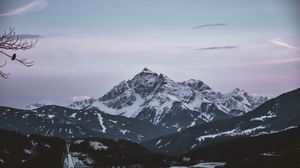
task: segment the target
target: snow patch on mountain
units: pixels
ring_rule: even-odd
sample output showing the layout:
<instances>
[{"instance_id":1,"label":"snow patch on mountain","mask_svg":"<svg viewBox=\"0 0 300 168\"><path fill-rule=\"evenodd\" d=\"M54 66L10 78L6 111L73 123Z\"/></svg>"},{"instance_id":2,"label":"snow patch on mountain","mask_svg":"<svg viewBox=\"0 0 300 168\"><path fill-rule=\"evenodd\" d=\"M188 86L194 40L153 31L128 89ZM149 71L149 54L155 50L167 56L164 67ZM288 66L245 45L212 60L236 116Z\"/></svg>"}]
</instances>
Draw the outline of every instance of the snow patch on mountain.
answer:
<instances>
[{"instance_id":1,"label":"snow patch on mountain","mask_svg":"<svg viewBox=\"0 0 300 168\"><path fill-rule=\"evenodd\" d=\"M120 132L124 135L127 133L131 132L130 131L125 129L121 129Z\"/></svg>"},{"instance_id":2,"label":"snow patch on mountain","mask_svg":"<svg viewBox=\"0 0 300 168\"><path fill-rule=\"evenodd\" d=\"M249 128L251 129L241 130L240 128L236 128L229 131L226 131L214 134L205 135L201 136L196 139L197 141L202 142L206 140L207 139L213 139L220 136L232 136L245 135L249 135L258 130L264 129L267 127L265 126L257 126L259 127Z\"/></svg>"},{"instance_id":3,"label":"snow patch on mountain","mask_svg":"<svg viewBox=\"0 0 300 168\"><path fill-rule=\"evenodd\" d=\"M100 110L105 112L109 114L116 115L121 115L127 117L135 117L138 113L141 108L141 105L146 101L139 96L141 95L135 94L133 90L129 90L124 93L124 99L126 99L126 97L134 97L134 101L135 100L131 105L127 106L123 106L120 108L114 108L110 107L111 102L107 101L99 101L95 102L92 106L97 108Z\"/></svg>"},{"instance_id":4,"label":"snow patch on mountain","mask_svg":"<svg viewBox=\"0 0 300 168\"><path fill-rule=\"evenodd\" d=\"M161 140L162 139L158 140L156 144L155 145L156 147L159 143L160 145Z\"/></svg>"},{"instance_id":5,"label":"snow patch on mountain","mask_svg":"<svg viewBox=\"0 0 300 168\"><path fill-rule=\"evenodd\" d=\"M100 125L102 129L101 132L105 133L106 131L106 127L104 126L103 119L100 113L97 113L98 118L99 122Z\"/></svg>"},{"instance_id":6,"label":"snow patch on mountain","mask_svg":"<svg viewBox=\"0 0 300 168\"><path fill-rule=\"evenodd\" d=\"M39 108L46 105L46 103L33 103L28 105L27 104L26 109L31 110Z\"/></svg>"},{"instance_id":7,"label":"snow patch on mountain","mask_svg":"<svg viewBox=\"0 0 300 168\"><path fill-rule=\"evenodd\" d=\"M51 119L55 117L55 115L48 114L48 118Z\"/></svg>"},{"instance_id":8,"label":"snow patch on mountain","mask_svg":"<svg viewBox=\"0 0 300 168\"><path fill-rule=\"evenodd\" d=\"M276 117L276 114L275 114L270 111L266 114L268 115L257 117L250 119L250 121L266 121L264 120L272 118Z\"/></svg>"},{"instance_id":9,"label":"snow patch on mountain","mask_svg":"<svg viewBox=\"0 0 300 168\"><path fill-rule=\"evenodd\" d=\"M73 114L68 117L75 118L76 117L77 113L73 113Z\"/></svg>"},{"instance_id":10,"label":"snow patch on mountain","mask_svg":"<svg viewBox=\"0 0 300 168\"><path fill-rule=\"evenodd\" d=\"M94 149L95 150L107 150L108 148L109 147L104 145L100 142L94 141L90 141L90 147Z\"/></svg>"},{"instance_id":11,"label":"snow patch on mountain","mask_svg":"<svg viewBox=\"0 0 300 168\"><path fill-rule=\"evenodd\" d=\"M73 144L80 144L84 142L84 140L77 140L73 142L75 143Z\"/></svg>"}]
</instances>

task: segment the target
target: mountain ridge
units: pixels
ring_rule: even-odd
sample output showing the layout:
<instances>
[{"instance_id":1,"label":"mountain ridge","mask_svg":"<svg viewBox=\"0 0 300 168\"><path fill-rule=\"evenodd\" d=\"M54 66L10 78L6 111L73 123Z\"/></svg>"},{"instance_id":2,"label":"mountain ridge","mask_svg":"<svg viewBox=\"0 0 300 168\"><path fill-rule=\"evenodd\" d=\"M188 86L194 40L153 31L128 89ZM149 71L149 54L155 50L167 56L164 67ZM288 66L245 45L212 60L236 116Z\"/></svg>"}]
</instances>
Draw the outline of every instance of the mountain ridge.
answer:
<instances>
[{"instance_id":1,"label":"mountain ridge","mask_svg":"<svg viewBox=\"0 0 300 168\"><path fill-rule=\"evenodd\" d=\"M129 80L123 81L116 85L108 92L101 97L89 99L72 103L68 107L76 109L95 107L106 113L140 119L156 125L163 125L175 128L179 130L189 127L191 125L199 124L216 120L242 115L254 109L267 100L267 97L248 94L246 91L236 88L232 92L226 93L217 92L203 82L199 80L192 79L180 82L176 82L165 75L156 73L145 67L142 71ZM169 116L175 116L176 114L183 115L187 115L184 113L188 113L187 118L185 122L180 122L181 119L173 117L172 121L166 117ZM171 125L167 123L171 121Z\"/></svg>"},{"instance_id":2,"label":"mountain ridge","mask_svg":"<svg viewBox=\"0 0 300 168\"><path fill-rule=\"evenodd\" d=\"M285 93L275 98L269 100L254 110L244 115L228 119L221 120L195 126L186 129L178 133L174 133L153 139L143 143L147 148L155 152L173 154L182 154L187 151L227 140L235 139L239 137L256 136L275 133L300 126L300 114L299 112L300 106L299 102L300 98L300 88L295 90ZM175 148L180 144L181 148Z\"/></svg>"},{"instance_id":3,"label":"mountain ridge","mask_svg":"<svg viewBox=\"0 0 300 168\"><path fill-rule=\"evenodd\" d=\"M53 136L63 138L93 137L102 137L114 139L128 139L134 142L138 142L155 137L160 134L166 134L174 131L174 130L144 122L133 118L128 118L123 116L119 116L107 114L97 109L76 110L56 105L48 105L32 110L25 110L12 108L8 107L0 106L0 117L1 119L0 128L15 131L21 132L24 134L38 134L46 136Z\"/></svg>"}]
</instances>

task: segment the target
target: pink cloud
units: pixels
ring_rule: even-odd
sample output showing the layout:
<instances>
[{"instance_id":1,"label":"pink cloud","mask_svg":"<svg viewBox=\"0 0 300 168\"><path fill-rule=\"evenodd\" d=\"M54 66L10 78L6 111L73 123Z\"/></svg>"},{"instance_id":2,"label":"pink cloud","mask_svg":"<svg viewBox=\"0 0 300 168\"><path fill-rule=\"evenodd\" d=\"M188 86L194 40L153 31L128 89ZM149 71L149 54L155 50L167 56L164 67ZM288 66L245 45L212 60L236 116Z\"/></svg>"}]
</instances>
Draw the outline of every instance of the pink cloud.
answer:
<instances>
[{"instance_id":1,"label":"pink cloud","mask_svg":"<svg viewBox=\"0 0 300 168\"><path fill-rule=\"evenodd\" d=\"M283 41L279 38L274 38L268 41L270 41L270 42L276 45L287 48L292 49L298 49L298 48L287 43Z\"/></svg>"},{"instance_id":2,"label":"pink cloud","mask_svg":"<svg viewBox=\"0 0 300 168\"><path fill-rule=\"evenodd\" d=\"M89 99L92 97L86 96L75 96L71 97L71 99L73 102L78 101L87 100L85 99Z\"/></svg>"}]
</instances>

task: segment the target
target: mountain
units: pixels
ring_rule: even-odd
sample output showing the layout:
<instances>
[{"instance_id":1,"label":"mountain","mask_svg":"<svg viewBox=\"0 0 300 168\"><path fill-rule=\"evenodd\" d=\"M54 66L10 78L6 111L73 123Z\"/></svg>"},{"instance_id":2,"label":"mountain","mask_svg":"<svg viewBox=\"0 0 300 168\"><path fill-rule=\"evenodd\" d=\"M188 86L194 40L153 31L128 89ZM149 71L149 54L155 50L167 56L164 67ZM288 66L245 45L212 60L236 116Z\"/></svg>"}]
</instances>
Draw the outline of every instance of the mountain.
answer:
<instances>
[{"instance_id":1,"label":"mountain","mask_svg":"<svg viewBox=\"0 0 300 168\"><path fill-rule=\"evenodd\" d=\"M73 103L68 107L78 109L82 109L95 107L106 113L114 115L119 115L127 117L134 118L157 125L161 125L170 128L170 127L175 128L179 131L186 128L203 123L217 120L230 118L236 116L242 115L254 109L267 100L266 97L249 94L243 90L235 89L231 92L225 94L217 92L201 81L193 79L181 82L176 82L162 74L158 74L146 68L141 72L134 76L131 80L123 81L114 87L107 93L103 96L97 99L93 98Z\"/></svg>"},{"instance_id":2,"label":"mountain","mask_svg":"<svg viewBox=\"0 0 300 168\"><path fill-rule=\"evenodd\" d=\"M225 94L215 91L201 81L197 80L190 80L182 82L175 82L162 74L158 74L146 68L143 71L136 75L130 80L122 82L116 86L103 96L97 99L92 98L74 102L67 108L59 106L34 103L27 107L28 110L24 110L6 107L0 107L0 117L4 119L0 124L0 128L17 131L27 134L38 134L48 136L55 136L63 138L86 137L103 137L115 139L127 139L136 142L146 141L150 139L200 124L233 117L237 115L241 115L256 107L267 99L261 96L252 96L243 90L237 89L229 93Z\"/></svg>"},{"instance_id":3,"label":"mountain","mask_svg":"<svg viewBox=\"0 0 300 168\"><path fill-rule=\"evenodd\" d=\"M142 144L154 152L180 155L190 150L228 140L234 139L240 137L258 136L261 135L274 133L300 126L300 89L296 89L296 90L283 94L266 102L254 110L242 116L235 117L230 119L216 121L191 127L181 131L181 132L172 134L154 139Z\"/></svg>"},{"instance_id":4,"label":"mountain","mask_svg":"<svg viewBox=\"0 0 300 168\"><path fill-rule=\"evenodd\" d=\"M246 137L233 140L212 145L205 147L192 150L181 156L179 160L184 164L188 159L190 164L201 162L208 162L217 161L226 162L225 167L232 168L248 168L252 167L259 168L271 167L273 168L277 167L279 168L286 167L293 168L300 167L300 160L299 162L300 154L300 128L289 129L289 130L278 133L267 135L263 135L255 137Z\"/></svg>"},{"instance_id":5,"label":"mountain","mask_svg":"<svg viewBox=\"0 0 300 168\"><path fill-rule=\"evenodd\" d=\"M33 103L28 105L27 104L26 109L28 109L30 110L42 107L46 105L47 104L41 103Z\"/></svg>"},{"instance_id":6,"label":"mountain","mask_svg":"<svg viewBox=\"0 0 300 168\"><path fill-rule=\"evenodd\" d=\"M176 158L163 155L154 154L140 145L126 140L120 140L116 141L111 139L97 138L74 139L66 141L63 139L50 137L46 137L38 135L23 135L19 133L11 131L0 130L0 167L11 168L54 168L63 167L63 164L68 165L68 158L78 167L150 167L167 167L171 161L176 161Z\"/></svg>"},{"instance_id":7,"label":"mountain","mask_svg":"<svg viewBox=\"0 0 300 168\"><path fill-rule=\"evenodd\" d=\"M124 140L113 140L101 138L82 138L69 140L65 141L64 139L50 137L46 137L38 135L24 135L12 131L0 130L0 167L11 168L18 168L62 167L62 165L68 163L66 158L70 158L77 167L157 167L168 167L178 165L182 165L179 167L184 167L184 165L206 165L209 163L225 163L225 167L235 168L241 167L245 168L256 167L288 167L293 168L299 167L300 148L299 144L300 138L300 128L295 128L278 133L267 135L263 135L255 137L246 137L228 141L189 151L185 154L179 157L172 157L164 155L154 154L139 144Z\"/></svg>"},{"instance_id":8,"label":"mountain","mask_svg":"<svg viewBox=\"0 0 300 168\"><path fill-rule=\"evenodd\" d=\"M67 106L70 108L75 109L83 109L87 107L96 101L96 99L92 98L88 98L90 99L86 99L79 101L75 101L71 104Z\"/></svg>"},{"instance_id":9,"label":"mountain","mask_svg":"<svg viewBox=\"0 0 300 168\"><path fill-rule=\"evenodd\" d=\"M170 133L176 130L168 129L164 127L155 125L132 118L128 118L121 116L107 114L102 112L96 108L91 108L84 110L77 110L59 106L52 105L48 105L32 110L24 110L6 107L0 107L0 116L1 120L0 124L0 128L8 130L18 131L24 134L38 134L46 136L54 136L64 138L91 137L102 137L114 139L127 139L135 142L139 142L151 139L152 138Z\"/></svg>"}]
</instances>

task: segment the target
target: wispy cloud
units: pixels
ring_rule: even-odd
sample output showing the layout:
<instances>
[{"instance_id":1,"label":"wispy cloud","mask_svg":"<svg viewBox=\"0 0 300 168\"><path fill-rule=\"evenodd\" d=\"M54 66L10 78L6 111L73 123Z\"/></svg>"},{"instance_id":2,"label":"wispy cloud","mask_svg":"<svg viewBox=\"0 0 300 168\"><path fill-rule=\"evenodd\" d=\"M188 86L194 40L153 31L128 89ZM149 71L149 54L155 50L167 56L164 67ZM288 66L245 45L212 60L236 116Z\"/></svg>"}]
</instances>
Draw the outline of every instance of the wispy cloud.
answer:
<instances>
[{"instance_id":1,"label":"wispy cloud","mask_svg":"<svg viewBox=\"0 0 300 168\"><path fill-rule=\"evenodd\" d=\"M300 62L300 58L282 58L280 59L267 59L255 61L250 61L242 63L238 63L228 64L228 66L246 66L261 65L265 66L266 65L274 65L283 64L298 63Z\"/></svg>"},{"instance_id":2,"label":"wispy cloud","mask_svg":"<svg viewBox=\"0 0 300 168\"><path fill-rule=\"evenodd\" d=\"M36 39L41 38L44 36L37 34L18 34L17 36L21 39Z\"/></svg>"},{"instance_id":3,"label":"wispy cloud","mask_svg":"<svg viewBox=\"0 0 300 168\"><path fill-rule=\"evenodd\" d=\"M62 34L51 34L47 35L33 34L16 34L15 38L19 38L20 39L25 40L29 39L27 40L33 40L31 39L36 40L43 38L49 38L59 36Z\"/></svg>"},{"instance_id":4,"label":"wispy cloud","mask_svg":"<svg viewBox=\"0 0 300 168\"><path fill-rule=\"evenodd\" d=\"M11 16L23 14L29 12L33 10L40 9L44 8L47 4L47 1L45 0L35 0L30 3L20 7L12 10L5 13L0 14L0 16Z\"/></svg>"},{"instance_id":5,"label":"wispy cloud","mask_svg":"<svg viewBox=\"0 0 300 168\"><path fill-rule=\"evenodd\" d=\"M44 38L48 38L60 36L62 35L58 33L55 34L49 34L45 35L35 34L19 34L15 35L17 36L21 39L37 39Z\"/></svg>"},{"instance_id":6,"label":"wispy cloud","mask_svg":"<svg viewBox=\"0 0 300 168\"><path fill-rule=\"evenodd\" d=\"M229 24L225 23L216 23L212 24L205 24L194 27L194 29L209 28L213 28L222 26L226 26Z\"/></svg>"},{"instance_id":7,"label":"wispy cloud","mask_svg":"<svg viewBox=\"0 0 300 168\"><path fill-rule=\"evenodd\" d=\"M283 58L283 59L263 60L252 61L242 62L233 63L231 62L217 63L201 65L203 67L212 68L216 68L237 67L243 67L250 66L248 67L259 66L264 66L268 65L270 66L275 65L279 65L300 63L300 58ZM192 67L194 66L189 66ZM196 67L195 65L194 67Z\"/></svg>"},{"instance_id":8,"label":"wispy cloud","mask_svg":"<svg viewBox=\"0 0 300 168\"><path fill-rule=\"evenodd\" d=\"M213 50L228 49L232 49L240 47L238 46L213 46L215 47L210 47L202 48L194 49L197 50Z\"/></svg>"},{"instance_id":9,"label":"wispy cloud","mask_svg":"<svg viewBox=\"0 0 300 168\"><path fill-rule=\"evenodd\" d=\"M253 64L259 65L263 65L278 64L284 64L291 63L300 62L300 58L286 58L284 59L280 59L270 60L266 60L254 63Z\"/></svg>"},{"instance_id":10,"label":"wispy cloud","mask_svg":"<svg viewBox=\"0 0 300 168\"><path fill-rule=\"evenodd\" d=\"M287 43L283 41L279 38L274 38L268 41L276 45L287 48L292 49L298 49L298 48Z\"/></svg>"}]
</instances>

